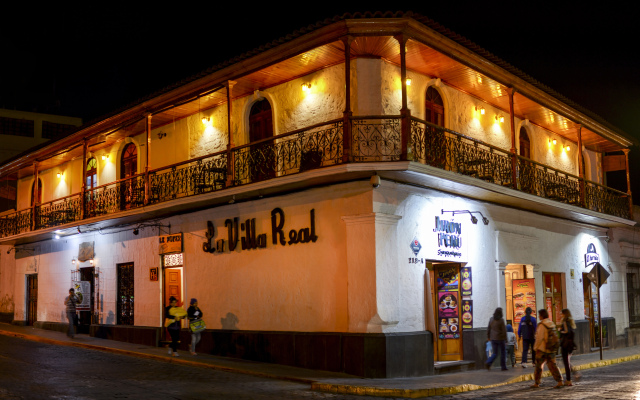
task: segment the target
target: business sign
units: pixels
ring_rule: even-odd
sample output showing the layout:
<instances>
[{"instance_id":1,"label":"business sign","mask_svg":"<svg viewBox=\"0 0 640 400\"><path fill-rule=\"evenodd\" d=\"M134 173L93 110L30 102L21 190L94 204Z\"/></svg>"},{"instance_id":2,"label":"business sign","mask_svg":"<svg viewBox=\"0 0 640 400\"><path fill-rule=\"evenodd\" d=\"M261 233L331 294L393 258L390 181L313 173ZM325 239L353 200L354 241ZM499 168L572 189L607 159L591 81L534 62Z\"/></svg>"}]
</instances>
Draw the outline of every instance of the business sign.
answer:
<instances>
[{"instance_id":1,"label":"business sign","mask_svg":"<svg viewBox=\"0 0 640 400\"><path fill-rule=\"evenodd\" d=\"M183 233L176 233L178 234L163 235L159 237L159 254L179 253L183 251L183 245L182 247L183 239Z\"/></svg>"},{"instance_id":2,"label":"business sign","mask_svg":"<svg viewBox=\"0 0 640 400\"><path fill-rule=\"evenodd\" d=\"M75 293L78 298L81 299L80 303L76 304L76 311L90 311L91 289L91 285L89 281L74 281L73 284Z\"/></svg>"},{"instance_id":3,"label":"business sign","mask_svg":"<svg viewBox=\"0 0 640 400\"><path fill-rule=\"evenodd\" d=\"M607 279L610 275L608 271L599 263L596 263L592 269L587 275L590 281L592 282L599 288L605 283Z\"/></svg>"},{"instance_id":4,"label":"business sign","mask_svg":"<svg viewBox=\"0 0 640 400\"><path fill-rule=\"evenodd\" d=\"M464 224L455 220L455 217L451 218L443 218L442 216L436 215L433 220L428 224L432 226L427 231L425 236L422 240L421 247L422 248L421 255L427 259L434 260L463 261L466 255L466 241L464 237ZM415 253L415 247L412 243L412 249Z\"/></svg>"},{"instance_id":5,"label":"business sign","mask_svg":"<svg viewBox=\"0 0 640 400\"><path fill-rule=\"evenodd\" d=\"M584 256L585 262L585 268L588 268L593 265L600 262L600 260L599 256L596 251L595 245L592 243L590 243L587 248L587 252Z\"/></svg>"},{"instance_id":6,"label":"business sign","mask_svg":"<svg viewBox=\"0 0 640 400\"><path fill-rule=\"evenodd\" d=\"M440 339L456 339L460 338L459 318L458 297L458 292L438 292L438 299L439 303L438 308L438 317L440 322L438 329Z\"/></svg>"}]
</instances>

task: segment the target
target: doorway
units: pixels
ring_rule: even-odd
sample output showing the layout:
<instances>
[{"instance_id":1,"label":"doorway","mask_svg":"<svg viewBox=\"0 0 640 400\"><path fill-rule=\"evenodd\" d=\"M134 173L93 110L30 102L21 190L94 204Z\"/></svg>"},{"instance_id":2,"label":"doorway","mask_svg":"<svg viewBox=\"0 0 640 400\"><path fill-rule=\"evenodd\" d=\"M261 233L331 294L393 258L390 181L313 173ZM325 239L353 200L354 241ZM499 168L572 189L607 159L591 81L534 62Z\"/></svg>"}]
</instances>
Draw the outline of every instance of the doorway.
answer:
<instances>
[{"instance_id":1,"label":"doorway","mask_svg":"<svg viewBox=\"0 0 640 400\"><path fill-rule=\"evenodd\" d=\"M38 277L37 273L32 275L27 275L27 290L28 308L27 325L32 326L37 320L37 308L38 286Z\"/></svg>"},{"instance_id":2,"label":"doorway","mask_svg":"<svg viewBox=\"0 0 640 400\"><path fill-rule=\"evenodd\" d=\"M435 328L437 332L434 336L434 357L435 361L459 361L463 359L462 344L462 334L460 322L460 305L461 301L460 284L460 269L461 265L458 263L433 264L433 272L430 276L430 281L432 298L433 310L435 318Z\"/></svg>"},{"instance_id":3,"label":"doorway","mask_svg":"<svg viewBox=\"0 0 640 400\"><path fill-rule=\"evenodd\" d=\"M565 273L549 273L543 272L544 298L544 308L548 311L550 318L556 325L561 323L562 317L562 309L566 308L566 300L564 295L565 289Z\"/></svg>"},{"instance_id":4,"label":"doorway","mask_svg":"<svg viewBox=\"0 0 640 400\"><path fill-rule=\"evenodd\" d=\"M598 305L598 293L597 286L589 278L587 273L583 273L582 276L584 299L584 316L589 320L590 346L593 348L600 346L599 339L599 333L598 318L599 314Z\"/></svg>"},{"instance_id":5,"label":"doorway","mask_svg":"<svg viewBox=\"0 0 640 400\"><path fill-rule=\"evenodd\" d=\"M182 268L165 268L164 273L164 307L167 307L169 304L169 298L173 296L177 299L178 306L183 306L182 291Z\"/></svg>"},{"instance_id":6,"label":"doorway","mask_svg":"<svg viewBox=\"0 0 640 400\"><path fill-rule=\"evenodd\" d=\"M117 303L117 325L134 325L134 263L117 264L117 275L118 283L117 288L118 292Z\"/></svg>"},{"instance_id":7,"label":"doorway","mask_svg":"<svg viewBox=\"0 0 640 400\"><path fill-rule=\"evenodd\" d=\"M89 282L90 290L88 294L89 298L89 310L79 310L78 325L77 329L78 333L90 333L90 326L92 322L92 316L94 312L94 279L95 267L86 267L80 269L80 281Z\"/></svg>"}]
</instances>

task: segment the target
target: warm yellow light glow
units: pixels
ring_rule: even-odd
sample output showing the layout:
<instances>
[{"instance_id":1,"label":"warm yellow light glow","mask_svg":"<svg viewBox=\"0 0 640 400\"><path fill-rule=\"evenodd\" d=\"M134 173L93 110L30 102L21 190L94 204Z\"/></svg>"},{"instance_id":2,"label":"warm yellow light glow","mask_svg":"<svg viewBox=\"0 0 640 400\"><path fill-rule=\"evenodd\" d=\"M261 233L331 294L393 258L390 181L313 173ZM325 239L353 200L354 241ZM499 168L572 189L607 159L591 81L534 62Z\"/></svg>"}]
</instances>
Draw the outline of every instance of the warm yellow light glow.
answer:
<instances>
[{"instance_id":1,"label":"warm yellow light glow","mask_svg":"<svg viewBox=\"0 0 640 400\"><path fill-rule=\"evenodd\" d=\"M109 155L107 154L103 154L102 156L102 160L105 161L108 159Z\"/></svg>"},{"instance_id":2,"label":"warm yellow light glow","mask_svg":"<svg viewBox=\"0 0 640 400\"><path fill-rule=\"evenodd\" d=\"M481 76L478 76L477 79L478 83L482 83L483 81Z\"/></svg>"},{"instance_id":3,"label":"warm yellow light glow","mask_svg":"<svg viewBox=\"0 0 640 400\"><path fill-rule=\"evenodd\" d=\"M62 177L62 173L60 172L59 172L56 174L57 178L61 178Z\"/></svg>"},{"instance_id":4,"label":"warm yellow light glow","mask_svg":"<svg viewBox=\"0 0 640 400\"><path fill-rule=\"evenodd\" d=\"M411 86L411 82L412 82L411 78L407 78L406 81L406 86Z\"/></svg>"},{"instance_id":5,"label":"warm yellow light glow","mask_svg":"<svg viewBox=\"0 0 640 400\"><path fill-rule=\"evenodd\" d=\"M302 91L305 92L309 92L311 88L311 84L309 83L303 83L302 86Z\"/></svg>"},{"instance_id":6,"label":"warm yellow light glow","mask_svg":"<svg viewBox=\"0 0 640 400\"><path fill-rule=\"evenodd\" d=\"M481 114L479 115L484 115L486 111L484 107L480 107L476 106L475 110Z\"/></svg>"},{"instance_id":7,"label":"warm yellow light glow","mask_svg":"<svg viewBox=\"0 0 640 400\"><path fill-rule=\"evenodd\" d=\"M94 260L92 259L89 260L90 264L90 265L94 265Z\"/></svg>"},{"instance_id":8,"label":"warm yellow light glow","mask_svg":"<svg viewBox=\"0 0 640 400\"><path fill-rule=\"evenodd\" d=\"M207 124L210 120L210 118L208 117L202 117L202 122L203 124Z\"/></svg>"},{"instance_id":9,"label":"warm yellow light glow","mask_svg":"<svg viewBox=\"0 0 640 400\"><path fill-rule=\"evenodd\" d=\"M552 142L555 146L557 144L557 140L555 139L553 139Z\"/></svg>"},{"instance_id":10,"label":"warm yellow light glow","mask_svg":"<svg viewBox=\"0 0 640 400\"><path fill-rule=\"evenodd\" d=\"M495 118L496 121L502 123L504 122L504 116L502 116L496 115Z\"/></svg>"},{"instance_id":11,"label":"warm yellow light glow","mask_svg":"<svg viewBox=\"0 0 640 400\"><path fill-rule=\"evenodd\" d=\"M566 151L570 151L570 147L568 144L566 147Z\"/></svg>"}]
</instances>

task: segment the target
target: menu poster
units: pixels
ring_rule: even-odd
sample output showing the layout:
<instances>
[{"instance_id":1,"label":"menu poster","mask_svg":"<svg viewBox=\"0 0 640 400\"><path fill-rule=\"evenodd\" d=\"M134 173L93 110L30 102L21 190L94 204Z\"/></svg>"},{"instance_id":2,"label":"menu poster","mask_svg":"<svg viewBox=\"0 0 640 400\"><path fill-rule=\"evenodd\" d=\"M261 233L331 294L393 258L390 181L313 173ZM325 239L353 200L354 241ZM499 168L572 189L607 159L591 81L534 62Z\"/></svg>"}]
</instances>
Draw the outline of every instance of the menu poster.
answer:
<instances>
[{"instance_id":1,"label":"menu poster","mask_svg":"<svg viewBox=\"0 0 640 400\"><path fill-rule=\"evenodd\" d=\"M458 292L450 292L442 291L438 293L439 306L438 307L439 326L438 330L440 339L456 339L460 338L459 327L458 302Z\"/></svg>"},{"instance_id":2,"label":"menu poster","mask_svg":"<svg viewBox=\"0 0 640 400\"><path fill-rule=\"evenodd\" d=\"M521 279L519 280L512 280L512 293L513 301L514 323L514 327L520 326L519 325L521 318L525 316L525 311L528 306L532 309L532 314L535 318L536 310L535 279Z\"/></svg>"},{"instance_id":3,"label":"menu poster","mask_svg":"<svg viewBox=\"0 0 640 400\"><path fill-rule=\"evenodd\" d=\"M473 295L472 294L472 275L471 268L469 267L462 267L461 270L462 283L461 286L461 296L465 297Z\"/></svg>"},{"instance_id":4,"label":"menu poster","mask_svg":"<svg viewBox=\"0 0 640 400\"><path fill-rule=\"evenodd\" d=\"M461 304L462 306L462 329L473 329L473 307L472 300L462 300Z\"/></svg>"},{"instance_id":5,"label":"menu poster","mask_svg":"<svg viewBox=\"0 0 640 400\"><path fill-rule=\"evenodd\" d=\"M460 276L459 271L457 266L439 270L438 270L436 278L437 278L437 285L438 291L457 291L459 288L459 280Z\"/></svg>"}]
</instances>

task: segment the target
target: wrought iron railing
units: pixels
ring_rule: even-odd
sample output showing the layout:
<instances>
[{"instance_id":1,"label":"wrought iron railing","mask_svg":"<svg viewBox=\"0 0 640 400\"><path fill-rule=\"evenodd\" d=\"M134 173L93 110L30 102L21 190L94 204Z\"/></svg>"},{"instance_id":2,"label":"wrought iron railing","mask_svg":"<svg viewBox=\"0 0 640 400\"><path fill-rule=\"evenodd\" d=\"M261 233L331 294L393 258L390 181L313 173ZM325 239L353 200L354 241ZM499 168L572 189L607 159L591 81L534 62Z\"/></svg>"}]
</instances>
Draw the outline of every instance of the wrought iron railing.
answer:
<instances>
[{"instance_id":1,"label":"wrought iron railing","mask_svg":"<svg viewBox=\"0 0 640 400\"><path fill-rule=\"evenodd\" d=\"M178 198L196 195L223 189L227 186L227 156L226 152L219 152L214 154L192 160L186 163L179 163L151 171L149 178L149 203L153 204Z\"/></svg>"},{"instance_id":2,"label":"wrought iron railing","mask_svg":"<svg viewBox=\"0 0 640 400\"><path fill-rule=\"evenodd\" d=\"M341 163L343 151L343 120L339 119L282 135L241 146L232 150L234 177L234 184L239 185L266 180L276 177Z\"/></svg>"},{"instance_id":3,"label":"wrought iron railing","mask_svg":"<svg viewBox=\"0 0 640 400\"><path fill-rule=\"evenodd\" d=\"M90 189L84 191L84 218L96 217L142 206L200 194L337 164L344 162L344 119L338 119L281 135L150 171L148 178L148 189L145 195L145 173ZM624 218L629 218L629 198L627 194L552 168L467 136L412 117L406 157L411 160L545 198ZM361 116L351 118L349 162L367 162L398 161L403 158L401 116ZM43 229L76 221L82 219L80 195L76 194L0 217L0 237L12 236L35 229Z\"/></svg>"},{"instance_id":4,"label":"wrought iron railing","mask_svg":"<svg viewBox=\"0 0 640 400\"><path fill-rule=\"evenodd\" d=\"M80 220L81 216L81 198L79 194L73 195L42 204L35 207L35 229L40 229L62 225Z\"/></svg>"}]
</instances>

